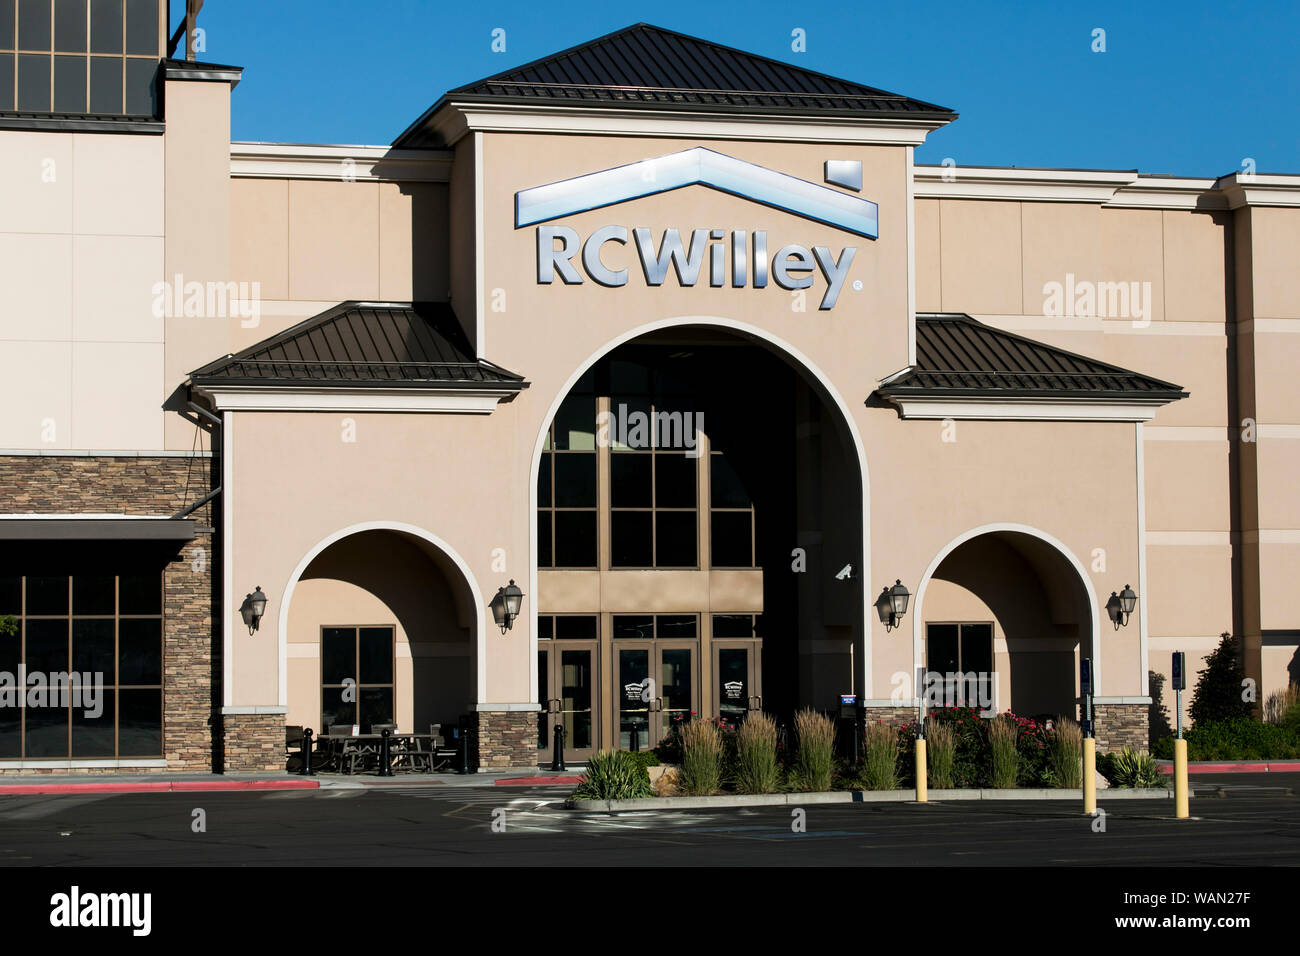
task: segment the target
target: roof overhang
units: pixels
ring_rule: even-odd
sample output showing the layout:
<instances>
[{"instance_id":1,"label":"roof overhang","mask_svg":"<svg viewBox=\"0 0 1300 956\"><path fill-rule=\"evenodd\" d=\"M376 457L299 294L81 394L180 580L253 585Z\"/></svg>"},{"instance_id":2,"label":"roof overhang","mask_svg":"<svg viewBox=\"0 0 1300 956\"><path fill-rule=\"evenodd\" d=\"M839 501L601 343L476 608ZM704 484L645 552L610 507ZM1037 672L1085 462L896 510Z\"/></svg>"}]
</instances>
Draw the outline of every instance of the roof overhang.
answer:
<instances>
[{"instance_id":1,"label":"roof overhang","mask_svg":"<svg viewBox=\"0 0 1300 956\"><path fill-rule=\"evenodd\" d=\"M16 541L69 540L156 541L189 541L195 537L195 520L156 516L99 515L95 514L73 515L0 514L0 540Z\"/></svg>"},{"instance_id":2,"label":"roof overhang","mask_svg":"<svg viewBox=\"0 0 1300 956\"><path fill-rule=\"evenodd\" d=\"M1123 399L1002 396L904 395L882 391L882 396L899 410L900 418L922 420L1048 421L1099 422L1147 422L1153 419L1158 409L1169 402L1168 398Z\"/></svg>"},{"instance_id":3,"label":"roof overhang","mask_svg":"<svg viewBox=\"0 0 1300 956\"><path fill-rule=\"evenodd\" d=\"M301 385L243 385L222 383L193 386L194 392L202 396L218 411L313 412L380 412L462 414L490 414L501 401L508 401L519 393L519 388L452 387L444 386L424 388L407 384L399 388L364 385L305 386Z\"/></svg>"}]
</instances>

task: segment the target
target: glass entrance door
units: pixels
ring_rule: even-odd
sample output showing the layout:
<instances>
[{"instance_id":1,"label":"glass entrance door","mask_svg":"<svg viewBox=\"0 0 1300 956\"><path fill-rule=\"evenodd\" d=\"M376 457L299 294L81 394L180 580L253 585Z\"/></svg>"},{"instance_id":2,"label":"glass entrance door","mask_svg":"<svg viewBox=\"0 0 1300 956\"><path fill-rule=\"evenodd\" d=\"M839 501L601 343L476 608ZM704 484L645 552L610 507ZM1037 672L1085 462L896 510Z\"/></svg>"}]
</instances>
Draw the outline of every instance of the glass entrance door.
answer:
<instances>
[{"instance_id":1,"label":"glass entrance door","mask_svg":"<svg viewBox=\"0 0 1300 956\"><path fill-rule=\"evenodd\" d=\"M597 746L598 724L597 663L595 646L590 642L547 641L539 650L538 669L539 699L543 711L539 719L538 745L540 759L546 760L553 751L555 726L562 726L564 730L564 760L582 761L589 757Z\"/></svg>"},{"instance_id":2,"label":"glass entrance door","mask_svg":"<svg viewBox=\"0 0 1300 956\"><path fill-rule=\"evenodd\" d=\"M688 720L693 712L698 712L698 643L693 641L639 641L635 644L614 643L618 748L644 750L654 747L666 736L675 721Z\"/></svg>"},{"instance_id":3,"label":"glass entrance door","mask_svg":"<svg viewBox=\"0 0 1300 956\"><path fill-rule=\"evenodd\" d=\"M734 726L739 724L751 710L762 710L761 667L761 640L725 640L714 642L715 697L719 718Z\"/></svg>"}]
</instances>

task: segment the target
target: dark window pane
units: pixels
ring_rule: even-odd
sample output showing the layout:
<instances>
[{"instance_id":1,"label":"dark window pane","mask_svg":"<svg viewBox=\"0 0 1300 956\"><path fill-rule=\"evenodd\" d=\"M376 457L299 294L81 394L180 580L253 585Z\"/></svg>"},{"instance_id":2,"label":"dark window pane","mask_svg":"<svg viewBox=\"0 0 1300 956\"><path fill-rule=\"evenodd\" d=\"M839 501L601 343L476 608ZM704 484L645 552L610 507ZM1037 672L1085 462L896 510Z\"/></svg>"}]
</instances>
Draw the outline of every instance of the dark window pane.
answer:
<instances>
[{"instance_id":1,"label":"dark window pane","mask_svg":"<svg viewBox=\"0 0 1300 956\"><path fill-rule=\"evenodd\" d=\"M55 671L66 671L69 666L69 626L66 620L30 620L26 622L25 662L28 673L36 671L47 673Z\"/></svg>"},{"instance_id":2,"label":"dark window pane","mask_svg":"<svg viewBox=\"0 0 1300 956\"><path fill-rule=\"evenodd\" d=\"M374 724L394 723L393 692L391 688L367 688L363 687L358 696L360 729L362 733L370 733Z\"/></svg>"},{"instance_id":3,"label":"dark window pane","mask_svg":"<svg viewBox=\"0 0 1300 956\"><path fill-rule=\"evenodd\" d=\"M26 611L27 615L68 614L68 589L69 579L65 576L28 576L26 583L26 596L27 602Z\"/></svg>"},{"instance_id":4,"label":"dark window pane","mask_svg":"<svg viewBox=\"0 0 1300 956\"><path fill-rule=\"evenodd\" d=\"M554 567L552 524L552 511L539 511L538 516L538 549L537 560L539 567Z\"/></svg>"},{"instance_id":5,"label":"dark window pane","mask_svg":"<svg viewBox=\"0 0 1300 956\"><path fill-rule=\"evenodd\" d=\"M742 720L748 708L748 648L721 648L718 652L717 690L720 716L731 721Z\"/></svg>"},{"instance_id":6,"label":"dark window pane","mask_svg":"<svg viewBox=\"0 0 1300 956\"><path fill-rule=\"evenodd\" d=\"M961 668L965 672L991 673L993 669L992 628L991 624L968 624L961 627Z\"/></svg>"},{"instance_id":7,"label":"dark window pane","mask_svg":"<svg viewBox=\"0 0 1300 956\"><path fill-rule=\"evenodd\" d=\"M553 503L551 499L552 489L551 460L553 456L549 453L543 453L539 464L537 504L540 507L551 507Z\"/></svg>"},{"instance_id":8,"label":"dark window pane","mask_svg":"<svg viewBox=\"0 0 1300 956\"><path fill-rule=\"evenodd\" d=\"M950 624L929 624L927 628L927 647L926 666L929 671L941 673L957 672L959 668L958 663L958 626Z\"/></svg>"},{"instance_id":9,"label":"dark window pane","mask_svg":"<svg viewBox=\"0 0 1300 956\"><path fill-rule=\"evenodd\" d=\"M162 680L162 650L161 621L145 619L121 619L119 623L119 685L142 684L160 684Z\"/></svg>"},{"instance_id":10,"label":"dark window pane","mask_svg":"<svg viewBox=\"0 0 1300 956\"><path fill-rule=\"evenodd\" d=\"M14 55L10 53L2 53L0 57L0 109L11 110L15 108L14 63Z\"/></svg>"},{"instance_id":11,"label":"dark window pane","mask_svg":"<svg viewBox=\"0 0 1300 956\"><path fill-rule=\"evenodd\" d=\"M623 360L615 360L610 363L610 390L615 395L624 396L648 394L650 382L649 369L641 363Z\"/></svg>"},{"instance_id":12,"label":"dark window pane","mask_svg":"<svg viewBox=\"0 0 1300 956\"><path fill-rule=\"evenodd\" d=\"M91 40L91 52L102 53L122 53L122 0L91 0L90 32Z\"/></svg>"},{"instance_id":13,"label":"dark window pane","mask_svg":"<svg viewBox=\"0 0 1300 956\"><path fill-rule=\"evenodd\" d=\"M162 756L162 691L158 689L124 689L118 691L119 721L119 756Z\"/></svg>"},{"instance_id":14,"label":"dark window pane","mask_svg":"<svg viewBox=\"0 0 1300 956\"><path fill-rule=\"evenodd\" d=\"M26 727L25 756L31 758L68 757L68 728L69 712L67 708L27 706L24 712Z\"/></svg>"},{"instance_id":15,"label":"dark window pane","mask_svg":"<svg viewBox=\"0 0 1300 956\"><path fill-rule=\"evenodd\" d=\"M557 412L554 423L554 449L591 450L595 449L596 415L595 397L588 395L571 395L566 398Z\"/></svg>"},{"instance_id":16,"label":"dark window pane","mask_svg":"<svg viewBox=\"0 0 1300 956\"><path fill-rule=\"evenodd\" d=\"M658 638L694 638L698 636L698 619L696 615L659 615L656 620Z\"/></svg>"},{"instance_id":17,"label":"dark window pane","mask_svg":"<svg viewBox=\"0 0 1300 956\"><path fill-rule=\"evenodd\" d=\"M160 614L162 610L162 576L160 572L131 575L122 575L119 580L119 588L120 614L128 615L141 614Z\"/></svg>"},{"instance_id":18,"label":"dark window pane","mask_svg":"<svg viewBox=\"0 0 1300 956\"><path fill-rule=\"evenodd\" d=\"M50 77L51 57L47 55L33 54L20 54L18 69L18 110L37 112L50 112Z\"/></svg>"},{"instance_id":19,"label":"dark window pane","mask_svg":"<svg viewBox=\"0 0 1300 956\"><path fill-rule=\"evenodd\" d=\"M21 717L22 711L17 707L2 707L0 711L0 758L17 758L21 756Z\"/></svg>"},{"instance_id":20,"label":"dark window pane","mask_svg":"<svg viewBox=\"0 0 1300 956\"><path fill-rule=\"evenodd\" d=\"M382 684L391 683L393 678L394 631L390 628L361 628L359 639L359 683L365 684L374 683Z\"/></svg>"},{"instance_id":21,"label":"dark window pane","mask_svg":"<svg viewBox=\"0 0 1300 956\"><path fill-rule=\"evenodd\" d=\"M714 614L712 620L714 638L749 638L755 636L753 622L753 616L748 614Z\"/></svg>"},{"instance_id":22,"label":"dark window pane","mask_svg":"<svg viewBox=\"0 0 1300 956\"><path fill-rule=\"evenodd\" d=\"M321 671L323 684L342 684L346 678L355 680L356 628L335 628L327 627L322 629L321 650Z\"/></svg>"},{"instance_id":23,"label":"dark window pane","mask_svg":"<svg viewBox=\"0 0 1300 956\"><path fill-rule=\"evenodd\" d=\"M723 455L711 455L710 459L711 469L711 507L748 507L751 502L743 484L729 460Z\"/></svg>"},{"instance_id":24,"label":"dark window pane","mask_svg":"<svg viewBox=\"0 0 1300 956\"><path fill-rule=\"evenodd\" d=\"M554 635L554 617L549 615L539 615L538 620L538 640L552 639Z\"/></svg>"},{"instance_id":25,"label":"dark window pane","mask_svg":"<svg viewBox=\"0 0 1300 956\"><path fill-rule=\"evenodd\" d=\"M55 56L54 61L54 88L53 111L63 113L86 113L86 58L78 56Z\"/></svg>"},{"instance_id":26,"label":"dark window pane","mask_svg":"<svg viewBox=\"0 0 1300 956\"><path fill-rule=\"evenodd\" d=\"M0 576L0 616L7 615L12 615L16 616L21 613L21 576Z\"/></svg>"},{"instance_id":27,"label":"dark window pane","mask_svg":"<svg viewBox=\"0 0 1300 956\"><path fill-rule=\"evenodd\" d=\"M610 410L611 414L608 432L606 438L611 448L648 450L652 448L651 415L652 409L649 400L644 398L624 398L610 398Z\"/></svg>"},{"instance_id":28,"label":"dark window pane","mask_svg":"<svg viewBox=\"0 0 1300 956\"><path fill-rule=\"evenodd\" d=\"M21 656L22 640L21 629L16 626L12 634L0 633L0 670L16 675ZM16 624L18 619L11 618Z\"/></svg>"},{"instance_id":29,"label":"dark window pane","mask_svg":"<svg viewBox=\"0 0 1300 956\"><path fill-rule=\"evenodd\" d=\"M104 689L97 702L97 708L74 707L71 712L72 740L72 757L111 757L115 755L115 708L114 693L112 689Z\"/></svg>"},{"instance_id":30,"label":"dark window pane","mask_svg":"<svg viewBox=\"0 0 1300 956\"><path fill-rule=\"evenodd\" d=\"M654 637L654 618L650 615L614 615L612 619L613 639L650 639Z\"/></svg>"},{"instance_id":31,"label":"dark window pane","mask_svg":"<svg viewBox=\"0 0 1300 956\"><path fill-rule=\"evenodd\" d=\"M98 113L120 114L122 110L122 59L110 57L91 57L89 112Z\"/></svg>"},{"instance_id":32,"label":"dark window pane","mask_svg":"<svg viewBox=\"0 0 1300 956\"><path fill-rule=\"evenodd\" d=\"M111 575L100 576L74 575L72 584L73 592L72 598L74 615L113 615L115 610L115 578Z\"/></svg>"},{"instance_id":33,"label":"dark window pane","mask_svg":"<svg viewBox=\"0 0 1300 956\"><path fill-rule=\"evenodd\" d=\"M555 635L557 639L596 639L598 620L595 616L579 615L567 615L554 618Z\"/></svg>"},{"instance_id":34,"label":"dark window pane","mask_svg":"<svg viewBox=\"0 0 1300 956\"><path fill-rule=\"evenodd\" d=\"M749 511L733 512L715 512L711 512L712 558L712 565L716 567L751 567L753 563L751 542L752 524L752 517Z\"/></svg>"},{"instance_id":35,"label":"dark window pane","mask_svg":"<svg viewBox=\"0 0 1300 956\"><path fill-rule=\"evenodd\" d=\"M129 54L159 54L159 45L157 16L158 6L156 0L127 0L125 14L125 52Z\"/></svg>"},{"instance_id":36,"label":"dark window pane","mask_svg":"<svg viewBox=\"0 0 1300 956\"><path fill-rule=\"evenodd\" d=\"M548 650L540 650L537 655L538 666L537 670L538 678L537 682L538 694L537 700L543 705L543 712L538 721L538 747L540 751L548 746L548 720L545 715L549 694L548 688L549 684Z\"/></svg>"},{"instance_id":37,"label":"dark window pane","mask_svg":"<svg viewBox=\"0 0 1300 956\"><path fill-rule=\"evenodd\" d=\"M51 50L51 7L50 0L20 0L18 24L19 48L25 50Z\"/></svg>"},{"instance_id":38,"label":"dark window pane","mask_svg":"<svg viewBox=\"0 0 1300 956\"><path fill-rule=\"evenodd\" d=\"M14 33L15 11L15 0L0 0L0 49L13 50L15 37Z\"/></svg>"},{"instance_id":39,"label":"dark window pane","mask_svg":"<svg viewBox=\"0 0 1300 956\"><path fill-rule=\"evenodd\" d=\"M592 454L559 454L555 456L555 502L557 507L596 507L596 455Z\"/></svg>"},{"instance_id":40,"label":"dark window pane","mask_svg":"<svg viewBox=\"0 0 1300 956\"><path fill-rule=\"evenodd\" d=\"M651 512L628 512L612 511L611 516L611 565L616 567L650 568L653 564L651 521Z\"/></svg>"},{"instance_id":41,"label":"dark window pane","mask_svg":"<svg viewBox=\"0 0 1300 956\"><path fill-rule=\"evenodd\" d=\"M346 689L349 700L344 701L345 688L327 688L323 689L322 698L321 735L327 735L330 727L335 724L350 726L356 723L356 707L355 702L356 692L354 688Z\"/></svg>"},{"instance_id":42,"label":"dark window pane","mask_svg":"<svg viewBox=\"0 0 1300 956\"><path fill-rule=\"evenodd\" d=\"M86 52L86 0L55 0L54 8L55 22L54 49L61 52Z\"/></svg>"},{"instance_id":43,"label":"dark window pane","mask_svg":"<svg viewBox=\"0 0 1300 956\"><path fill-rule=\"evenodd\" d=\"M651 491L652 483L652 456L644 453L622 452L611 454L611 473L610 482L611 504L615 507L650 507L652 503Z\"/></svg>"},{"instance_id":44,"label":"dark window pane","mask_svg":"<svg viewBox=\"0 0 1300 956\"><path fill-rule=\"evenodd\" d=\"M96 675L101 683L111 685L115 683L114 622L110 619L81 619L73 621L72 632L72 670L78 673Z\"/></svg>"},{"instance_id":45,"label":"dark window pane","mask_svg":"<svg viewBox=\"0 0 1300 956\"><path fill-rule=\"evenodd\" d=\"M155 85L155 78L158 66L155 60L127 59L125 63L125 114L136 116L156 116Z\"/></svg>"},{"instance_id":46,"label":"dark window pane","mask_svg":"<svg viewBox=\"0 0 1300 956\"><path fill-rule=\"evenodd\" d=\"M694 507L697 499L697 477L696 464L698 459L689 457L683 453L659 453L654 456L656 477L655 492L655 503L657 507Z\"/></svg>"},{"instance_id":47,"label":"dark window pane","mask_svg":"<svg viewBox=\"0 0 1300 956\"><path fill-rule=\"evenodd\" d=\"M673 511L665 512L655 513L656 529L656 567L695 567L697 563L697 515L696 511L678 512Z\"/></svg>"},{"instance_id":48,"label":"dark window pane","mask_svg":"<svg viewBox=\"0 0 1300 956\"><path fill-rule=\"evenodd\" d=\"M555 566L566 568L594 567L596 563L597 542L596 537L596 513L592 511L566 512L555 512Z\"/></svg>"}]
</instances>

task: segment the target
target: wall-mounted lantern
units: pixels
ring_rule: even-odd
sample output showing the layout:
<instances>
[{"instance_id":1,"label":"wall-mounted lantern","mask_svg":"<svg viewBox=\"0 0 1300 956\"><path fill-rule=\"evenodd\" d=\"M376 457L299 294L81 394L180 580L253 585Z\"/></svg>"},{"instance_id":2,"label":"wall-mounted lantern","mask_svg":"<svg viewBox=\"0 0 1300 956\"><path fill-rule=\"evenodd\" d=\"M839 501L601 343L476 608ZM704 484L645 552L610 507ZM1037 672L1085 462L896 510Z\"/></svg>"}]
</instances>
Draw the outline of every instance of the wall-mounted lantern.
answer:
<instances>
[{"instance_id":1,"label":"wall-mounted lantern","mask_svg":"<svg viewBox=\"0 0 1300 956\"><path fill-rule=\"evenodd\" d=\"M1106 611L1116 630L1123 626L1127 626L1130 616L1135 609L1138 597L1127 583L1120 593L1113 592L1106 605Z\"/></svg>"},{"instance_id":2,"label":"wall-mounted lantern","mask_svg":"<svg viewBox=\"0 0 1300 956\"><path fill-rule=\"evenodd\" d=\"M494 619L504 635L513 625L520 612L523 595L522 591L516 585L512 578L508 585L499 588L491 603Z\"/></svg>"},{"instance_id":3,"label":"wall-mounted lantern","mask_svg":"<svg viewBox=\"0 0 1300 956\"><path fill-rule=\"evenodd\" d=\"M250 636L258 630L260 621L264 614L267 601L267 597L261 590L258 585L254 592L246 595L239 610L244 623L248 627Z\"/></svg>"},{"instance_id":4,"label":"wall-mounted lantern","mask_svg":"<svg viewBox=\"0 0 1300 956\"><path fill-rule=\"evenodd\" d=\"M910 595L906 587L901 584L901 579L896 579L896 584L892 587L884 587L875 604L876 610L881 621L885 626L887 632L897 626L906 612Z\"/></svg>"}]
</instances>

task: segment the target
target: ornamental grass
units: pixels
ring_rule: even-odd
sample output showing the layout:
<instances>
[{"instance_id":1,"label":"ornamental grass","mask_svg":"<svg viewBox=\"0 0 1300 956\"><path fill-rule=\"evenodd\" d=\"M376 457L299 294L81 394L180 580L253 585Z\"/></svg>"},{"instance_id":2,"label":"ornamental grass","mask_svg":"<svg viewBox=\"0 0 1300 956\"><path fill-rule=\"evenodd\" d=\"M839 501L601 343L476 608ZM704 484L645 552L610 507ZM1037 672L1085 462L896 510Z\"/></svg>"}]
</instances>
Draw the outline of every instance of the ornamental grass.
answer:
<instances>
[{"instance_id":1,"label":"ornamental grass","mask_svg":"<svg viewBox=\"0 0 1300 956\"><path fill-rule=\"evenodd\" d=\"M776 791L780 782L780 771L777 759L778 729L771 717L763 713L754 713L747 716L736 733L736 753L734 775L737 791L747 794L764 794Z\"/></svg>"},{"instance_id":2,"label":"ornamental grass","mask_svg":"<svg viewBox=\"0 0 1300 956\"><path fill-rule=\"evenodd\" d=\"M1019 775L1018 728L1013 718L1004 714L991 719L988 725L988 735L991 759L991 783L994 788L1015 788Z\"/></svg>"},{"instance_id":3,"label":"ornamental grass","mask_svg":"<svg viewBox=\"0 0 1300 956\"><path fill-rule=\"evenodd\" d=\"M721 730L715 722L695 718L683 724L680 731L682 760L678 786L684 794L697 796L717 793L721 786L723 743Z\"/></svg>"},{"instance_id":4,"label":"ornamental grass","mask_svg":"<svg viewBox=\"0 0 1300 956\"><path fill-rule=\"evenodd\" d=\"M1080 727L1075 721L1062 717L1056 721L1054 730L1049 736L1047 748L1047 766L1048 774L1054 786L1059 788L1076 789L1082 787L1082 732Z\"/></svg>"},{"instance_id":5,"label":"ornamental grass","mask_svg":"<svg viewBox=\"0 0 1300 956\"><path fill-rule=\"evenodd\" d=\"M898 761L900 750L899 734L896 728L889 723L877 722L865 727L862 773L863 784L867 790L891 790L899 787Z\"/></svg>"},{"instance_id":6,"label":"ornamental grass","mask_svg":"<svg viewBox=\"0 0 1300 956\"><path fill-rule=\"evenodd\" d=\"M808 707L795 714L794 723L798 746L792 770L792 781L797 789L814 792L829 791L832 785L834 762L834 725L830 718Z\"/></svg>"},{"instance_id":7,"label":"ornamental grass","mask_svg":"<svg viewBox=\"0 0 1300 956\"><path fill-rule=\"evenodd\" d=\"M928 768L929 786L936 789L950 789L955 787L954 767L955 763L957 738L951 727L934 721L930 726L926 734L926 753Z\"/></svg>"}]
</instances>

